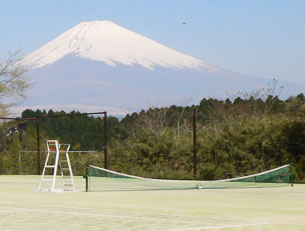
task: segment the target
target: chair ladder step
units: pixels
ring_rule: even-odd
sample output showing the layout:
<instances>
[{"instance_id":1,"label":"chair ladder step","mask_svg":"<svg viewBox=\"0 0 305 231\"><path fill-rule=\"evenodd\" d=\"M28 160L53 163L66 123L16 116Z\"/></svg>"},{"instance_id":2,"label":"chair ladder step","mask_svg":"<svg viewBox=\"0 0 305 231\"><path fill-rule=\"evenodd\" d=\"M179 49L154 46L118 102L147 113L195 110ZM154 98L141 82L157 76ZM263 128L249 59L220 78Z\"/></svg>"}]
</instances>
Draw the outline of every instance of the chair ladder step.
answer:
<instances>
[{"instance_id":1,"label":"chair ladder step","mask_svg":"<svg viewBox=\"0 0 305 231\"><path fill-rule=\"evenodd\" d=\"M55 165L46 165L45 168L55 168Z\"/></svg>"}]
</instances>

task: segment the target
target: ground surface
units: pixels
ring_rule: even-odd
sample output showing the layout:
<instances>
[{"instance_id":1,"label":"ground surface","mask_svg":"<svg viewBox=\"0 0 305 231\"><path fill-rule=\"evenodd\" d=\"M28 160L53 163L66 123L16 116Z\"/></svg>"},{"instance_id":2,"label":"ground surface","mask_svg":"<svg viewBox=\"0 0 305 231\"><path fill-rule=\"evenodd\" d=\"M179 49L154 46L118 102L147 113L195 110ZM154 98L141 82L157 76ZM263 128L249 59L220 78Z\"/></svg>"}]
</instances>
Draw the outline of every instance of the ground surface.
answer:
<instances>
[{"instance_id":1,"label":"ground surface","mask_svg":"<svg viewBox=\"0 0 305 231\"><path fill-rule=\"evenodd\" d=\"M159 191L93 192L88 193L84 192L84 180L80 177L76 178L78 193L58 193L36 192L39 181L39 176L0 176L0 230L54 230L58 231L65 230L175 230L237 230L305 230L305 185L297 185L293 187L239 189L226 189Z\"/></svg>"}]
</instances>

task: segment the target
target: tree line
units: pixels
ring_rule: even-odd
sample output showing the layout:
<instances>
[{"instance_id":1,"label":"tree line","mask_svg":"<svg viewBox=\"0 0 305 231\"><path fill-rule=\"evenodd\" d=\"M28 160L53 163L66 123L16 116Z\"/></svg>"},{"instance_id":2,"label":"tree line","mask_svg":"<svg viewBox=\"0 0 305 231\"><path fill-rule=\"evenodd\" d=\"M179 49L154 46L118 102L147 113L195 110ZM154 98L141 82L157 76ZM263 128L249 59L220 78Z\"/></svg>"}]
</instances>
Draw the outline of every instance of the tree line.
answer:
<instances>
[{"instance_id":1,"label":"tree line","mask_svg":"<svg viewBox=\"0 0 305 231\"><path fill-rule=\"evenodd\" d=\"M265 97L258 91L247 94L241 94L233 99L220 100L211 98L202 100L198 105L159 107L151 108L127 115L122 119L110 116L107 121L109 168L121 172L148 177L180 179L193 179L192 117L193 109L197 109L198 174L197 178L207 180L219 179L260 172L289 163L293 165L297 180L304 180L305 164L305 96L301 94L281 101L278 96L270 94ZM103 151L104 127L103 118L91 116L74 116L72 117L58 117L46 118L42 117L40 123L42 144L47 139L58 139L63 143L71 143L71 150L96 150L96 154L73 154L72 158L75 174L83 175L85 162L96 165L103 166ZM36 150L36 127L35 122L8 121L1 125L0 168L0 174L34 174L36 169L36 154L25 151ZM44 111L26 109L22 114L22 118L39 117L43 115L66 114L64 111L56 112L52 110ZM71 113L77 114L80 112L72 111Z\"/></svg>"}]
</instances>

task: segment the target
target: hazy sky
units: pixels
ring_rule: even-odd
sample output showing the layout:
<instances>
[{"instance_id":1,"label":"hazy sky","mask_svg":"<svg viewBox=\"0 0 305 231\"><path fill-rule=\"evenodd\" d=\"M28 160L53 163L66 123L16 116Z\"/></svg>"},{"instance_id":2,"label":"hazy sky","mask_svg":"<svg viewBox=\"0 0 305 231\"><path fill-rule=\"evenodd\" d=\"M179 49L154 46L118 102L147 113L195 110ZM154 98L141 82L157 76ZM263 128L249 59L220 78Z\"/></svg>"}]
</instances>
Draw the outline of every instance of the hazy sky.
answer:
<instances>
[{"instance_id":1,"label":"hazy sky","mask_svg":"<svg viewBox=\"0 0 305 231\"><path fill-rule=\"evenodd\" d=\"M8 52L20 48L23 54L27 54L43 45L70 28L83 21L102 20L109 20L184 53L188 54L211 64L234 71L260 77L273 78L298 82L305 84L305 0L214 0L98 0L47 0L43 1L29 0L0 0L0 58L6 58Z\"/></svg>"}]
</instances>

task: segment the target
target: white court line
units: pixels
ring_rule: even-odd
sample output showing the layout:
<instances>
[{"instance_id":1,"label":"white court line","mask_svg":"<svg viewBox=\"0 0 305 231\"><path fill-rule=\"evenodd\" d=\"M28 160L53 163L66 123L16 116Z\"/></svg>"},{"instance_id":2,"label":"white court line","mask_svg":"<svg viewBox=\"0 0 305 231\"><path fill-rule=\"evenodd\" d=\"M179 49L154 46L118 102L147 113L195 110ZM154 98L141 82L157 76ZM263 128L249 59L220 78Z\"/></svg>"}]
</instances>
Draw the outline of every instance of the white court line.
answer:
<instances>
[{"instance_id":1,"label":"white court line","mask_svg":"<svg viewBox=\"0 0 305 231\"><path fill-rule=\"evenodd\" d=\"M119 219L128 219L143 220L147 220L157 222L163 221L167 222L172 221L174 220L172 219L152 218L140 217L121 215L109 215L105 214L89 213L82 212L64 211L58 211L42 209L23 208L19 208L6 206L0 206L0 208L2 208L20 211L24 211L41 212L59 214L67 214L72 215L70 214L77 215L82 215L98 217L107 217ZM198 224L197 222L193 222L183 221L179 219L176 221L182 223L186 224L190 224L194 225Z\"/></svg>"},{"instance_id":2,"label":"white court line","mask_svg":"<svg viewBox=\"0 0 305 231\"><path fill-rule=\"evenodd\" d=\"M210 226L198 227L182 229L176 229L172 231L183 231L196 230L213 229L231 228L247 227L251 226L255 226L266 225L271 224L267 222L261 222L263 223L259 223L243 224L230 225L216 226Z\"/></svg>"},{"instance_id":3,"label":"white court line","mask_svg":"<svg viewBox=\"0 0 305 231\"><path fill-rule=\"evenodd\" d=\"M88 208L84 207L62 206L54 206L38 204L26 203L5 202L4 202L0 202L0 204L22 205L25 206L32 206L48 208L54 209L58 208L63 209L68 209L87 210L102 212L108 212L106 211L116 212L122 212L139 214L154 215L164 216L177 217L197 218L202 218L202 216L183 215L177 214L158 213L145 212L144 210L143 212L128 210L122 210L108 209Z\"/></svg>"},{"instance_id":4,"label":"white court line","mask_svg":"<svg viewBox=\"0 0 305 231\"><path fill-rule=\"evenodd\" d=\"M58 211L42 209L26 208L20 208L5 206L0 206L1 207L6 209L10 209L20 211L26 211L43 212L48 213L63 214L61 213L72 215L70 214L77 215L82 215L98 217L107 217L119 219L128 219L143 220L147 220L157 222L164 221L168 222L169 221L173 222L173 220L171 219L166 219L138 217L131 216L111 215L104 214L88 213L81 212L65 211ZM265 225L270 223L264 222L259 222L261 223L243 224L232 225L214 226L209 226L197 227L181 229L175 229L175 231L182 231L195 230L210 229L231 228L239 227L254 226ZM197 222L190 222L179 220L177 221L181 223L196 225ZM55 207L59 207L61 206L57 206Z\"/></svg>"}]
</instances>

